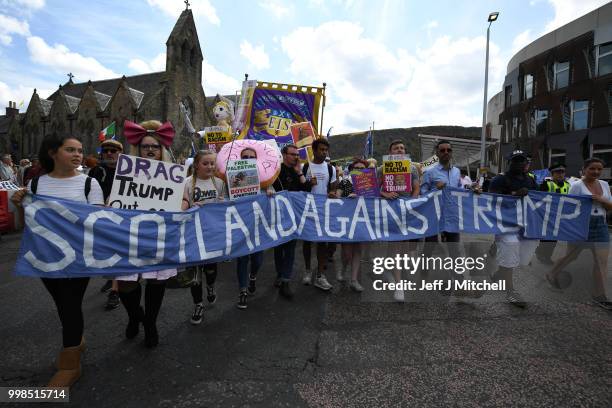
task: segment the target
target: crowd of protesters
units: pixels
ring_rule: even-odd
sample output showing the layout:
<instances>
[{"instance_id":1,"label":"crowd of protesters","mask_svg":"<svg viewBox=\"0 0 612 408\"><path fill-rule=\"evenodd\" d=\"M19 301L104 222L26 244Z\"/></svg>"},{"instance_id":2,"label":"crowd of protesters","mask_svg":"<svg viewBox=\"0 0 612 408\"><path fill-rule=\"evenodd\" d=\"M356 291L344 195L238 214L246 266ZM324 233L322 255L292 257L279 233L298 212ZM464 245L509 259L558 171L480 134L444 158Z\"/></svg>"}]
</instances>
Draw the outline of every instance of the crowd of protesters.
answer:
<instances>
[{"instance_id":1,"label":"crowd of protesters","mask_svg":"<svg viewBox=\"0 0 612 408\"><path fill-rule=\"evenodd\" d=\"M44 138L38 156L14 166L10 156L3 155L0 176L26 188L15 193L11 201L19 207L27 193L42 194L101 206L108 202L118 157L125 147L115 139L102 142L99 161L90 161L89 176L82 173L83 153L81 142L73 137L54 134ZM522 151L515 151L508 158L508 171L488 180L486 191L493 193L522 197L532 190L541 190L555 193L589 195L593 201L588 241L594 254L593 281L593 303L609 309L611 305L606 296L604 286L609 250L609 236L605 214L612 209L612 199L608 184L599 179L604 165L601 160L592 158L584 162L583 178L572 186L565 180L564 166L555 163L550 169L553 178L538 186L528 171L530 157ZM131 339L137 337L142 325L146 347L155 347L159 341L156 322L162 306L167 281L178 274L176 268L118 277L104 285L103 290L111 289L106 307L112 311L121 301L127 313L128 321L124 337ZM349 177L340 168L330 164L331 145L322 137L312 143L313 160L301 165L296 145L285 145L282 149L282 161L280 173L274 184L259 193L270 195L280 191L303 191L332 198L357 198ZM71 386L80 376L80 356L84 349L82 300L90 278L42 278L42 282L55 303L63 332L63 347L57 360L57 371L48 386ZM274 247L275 283L281 297L290 300L294 297L292 282L298 278L304 283L329 292L334 286L327 277L337 244L326 242L302 242L305 269L299 277L295 270L296 240ZM425 171L413 165L410 193L390 193L382 191L382 181L379 177L382 199L392 200L415 197L448 187L468 188L479 194L485 186L474 183L452 163L452 143L441 139L435 147L439 162ZM193 157L192 174L186 182L182 206L183 210L229 199L225 182L214 175L216 156L215 151L203 150ZM514 270L521 265L528 265L540 241L524 239L520 233L495 236L496 257L499 268L493 276L506 282L506 300L513 306L524 308L527 304L513 286ZM127 124L125 131L132 155L169 162L168 150L173 138L163 137L161 130L164 125L157 121L147 121L140 124ZM190 277L192 283L190 287L194 310L190 320L192 324L200 324L204 317L203 286L206 281L207 300L210 305L218 299L215 287L217 264L201 264L179 272ZM353 242L341 244L341 262L335 276L337 286L348 280L349 289L357 293L364 291L360 275L361 264L367 256L370 243ZM241 311L247 309L247 299L256 292L257 277L263 261L263 251L236 259L238 297L236 305ZM390 242L387 246L387 256L415 252L419 241L427 242L426 252L438 243L460 243L460 234L443 232L437 235L404 242ZM553 263L551 246L537 251L537 258L552 266L546 277L552 286L558 287L558 272L577 256L582 246L570 245L566 254ZM376 167L376 161L355 158L348 167L348 171ZM393 140L388 147L388 154L407 154L403 140ZM242 159L257 159L257 152L245 147L239 154ZM401 270L388 273L387 281L401 281ZM403 290L395 290L392 297L399 303L405 299ZM473 293L456 292L455 296L479 296ZM314 243L317 265L311 262ZM448 245L449 256L455 255L454 246ZM140 304L144 285L144 307Z\"/></svg>"}]
</instances>

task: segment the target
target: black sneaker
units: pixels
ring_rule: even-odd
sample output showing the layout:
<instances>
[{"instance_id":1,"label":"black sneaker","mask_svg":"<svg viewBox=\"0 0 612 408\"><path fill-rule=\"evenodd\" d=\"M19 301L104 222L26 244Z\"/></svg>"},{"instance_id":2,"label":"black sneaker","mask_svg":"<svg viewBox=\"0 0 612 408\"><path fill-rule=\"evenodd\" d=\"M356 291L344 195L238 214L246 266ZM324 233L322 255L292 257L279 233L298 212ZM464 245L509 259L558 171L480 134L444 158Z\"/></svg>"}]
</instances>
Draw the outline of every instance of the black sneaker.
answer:
<instances>
[{"instance_id":1,"label":"black sneaker","mask_svg":"<svg viewBox=\"0 0 612 408\"><path fill-rule=\"evenodd\" d=\"M249 280L248 291L250 294L254 294L256 291L256 277L249 276Z\"/></svg>"},{"instance_id":2,"label":"black sneaker","mask_svg":"<svg viewBox=\"0 0 612 408\"><path fill-rule=\"evenodd\" d=\"M602 296L593 297L592 299L592 303L607 310L612 310L612 302L602 295Z\"/></svg>"},{"instance_id":3,"label":"black sneaker","mask_svg":"<svg viewBox=\"0 0 612 408\"><path fill-rule=\"evenodd\" d=\"M513 291L508 291L506 294L506 300L512 305L523 309L527 307L527 304L521 296L516 291L512 290Z\"/></svg>"},{"instance_id":4,"label":"black sneaker","mask_svg":"<svg viewBox=\"0 0 612 408\"><path fill-rule=\"evenodd\" d=\"M112 280L107 280L104 285L100 288L100 292L103 293L104 293L110 290L112 286Z\"/></svg>"},{"instance_id":5,"label":"black sneaker","mask_svg":"<svg viewBox=\"0 0 612 408\"><path fill-rule=\"evenodd\" d=\"M289 300L291 300L292 299L294 294L293 293L291 289L290 284L288 281L283 281L285 282L281 282L281 284L279 292L280 295Z\"/></svg>"},{"instance_id":6,"label":"black sneaker","mask_svg":"<svg viewBox=\"0 0 612 408\"><path fill-rule=\"evenodd\" d=\"M216 293L215 288L214 286L207 286L207 299L210 304L214 304L216 301L217 297Z\"/></svg>"},{"instance_id":7,"label":"black sneaker","mask_svg":"<svg viewBox=\"0 0 612 408\"><path fill-rule=\"evenodd\" d=\"M202 322L203 318L204 311L204 307L202 303L197 303L196 305L195 303L194 311L190 321L191 321L191 324L196 325L200 324Z\"/></svg>"},{"instance_id":8,"label":"black sneaker","mask_svg":"<svg viewBox=\"0 0 612 408\"><path fill-rule=\"evenodd\" d=\"M239 301L236 306L240 309L244 309L243 310L247 308L247 298L248 296L246 291L241 291L239 295Z\"/></svg>"},{"instance_id":9,"label":"black sneaker","mask_svg":"<svg viewBox=\"0 0 612 408\"><path fill-rule=\"evenodd\" d=\"M112 291L109 293L107 301L105 306L105 310L111 310L115 309L119 306L120 302L119 296L117 291Z\"/></svg>"},{"instance_id":10,"label":"black sneaker","mask_svg":"<svg viewBox=\"0 0 612 408\"><path fill-rule=\"evenodd\" d=\"M277 288L280 288L282 284L282 282L281 278L276 278L275 282L274 282L273 286Z\"/></svg>"}]
</instances>

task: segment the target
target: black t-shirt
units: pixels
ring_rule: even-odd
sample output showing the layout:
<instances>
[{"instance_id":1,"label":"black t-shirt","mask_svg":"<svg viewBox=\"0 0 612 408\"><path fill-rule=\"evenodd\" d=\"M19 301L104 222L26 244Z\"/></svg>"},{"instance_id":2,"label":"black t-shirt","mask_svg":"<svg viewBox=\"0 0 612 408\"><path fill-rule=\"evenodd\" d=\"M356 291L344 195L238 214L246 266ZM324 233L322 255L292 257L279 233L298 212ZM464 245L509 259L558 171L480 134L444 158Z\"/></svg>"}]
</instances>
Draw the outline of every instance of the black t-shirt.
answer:
<instances>
[{"instance_id":1,"label":"black t-shirt","mask_svg":"<svg viewBox=\"0 0 612 408\"><path fill-rule=\"evenodd\" d=\"M112 189L112 185L114 178L116 168L110 168L103 165L100 165L92 168L87 175L97 180L101 187L103 192L104 200L106 201L110 195Z\"/></svg>"},{"instance_id":2,"label":"black t-shirt","mask_svg":"<svg viewBox=\"0 0 612 408\"><path fill-rule=\"evenodd\" d=\"M510 195L514 192L522 188L526 188L529 190L538 190L538 187L534 179L526 174L517 176L509 173L496 176L491 182L488 190L490 193L494 193L506 195Z\"/></svg>"},{"instance_id":3,"label":"black t-shirt","mask_svg":"<svg viewBox=\"0 0 612 408\"><path fill-rule=\"evenodd\" d=\"M281 170L278 177L273 184L274 190L278 192L283 190L290 191L307 191L309 184L308 180L305 184L300 183L300 178L294 169L287 166L283 163L281 163Z\"/></svg>"}]
</instances>

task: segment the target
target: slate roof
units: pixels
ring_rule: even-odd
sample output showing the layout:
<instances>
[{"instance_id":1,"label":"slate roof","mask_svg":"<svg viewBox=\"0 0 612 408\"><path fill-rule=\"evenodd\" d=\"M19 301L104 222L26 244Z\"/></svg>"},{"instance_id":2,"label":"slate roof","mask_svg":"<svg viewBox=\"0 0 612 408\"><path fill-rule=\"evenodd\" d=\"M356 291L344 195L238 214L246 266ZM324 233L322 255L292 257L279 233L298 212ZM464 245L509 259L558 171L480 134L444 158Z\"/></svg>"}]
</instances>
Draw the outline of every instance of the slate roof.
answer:
<instances>
[{"instance_id":1,"label":"slate roof","mask_svg":"<svg viewBox=\"0 0 612 408\"><path fill-rule=\"evenodd\" d=\"M104 110L111 99L111 96L108 95L97 91L94 91L94 95L101 110Z\"/></svg>"},{"instance_id":2,"label":"slate roof","mask_svg":"<svg viewBox=\"0 0 612 408\"><path fill-rule=\"evenodd\" d=\"M126 81L129 87L130 94L138 107L147 102L152 96L156 94L161 87L161 83L166 80L166 71L151 73L126 77ZM105 108L110 100L111 96L114 95L123 77L105 80L95 81L90 81L93 87L101 109ZM62 90L67 97L81 98L90 82L74 83L68 82L62 86ZM53 101L57 98L59 90L48 97L47 100Z\"/></svg>"},{"instance_id":3,"label":"slate roof","mask_svg":"<svg viewBox=\"0 0 612 408\"><path fill-rule=\"evenodd\" d=\"M70 112L70 113L74 114L78 108L79 104L81 100L80 98L68 95L66 95L66 99Z\"/></svg>"},{"instance_id":4,"label":"slate roof","mask_svg":"<svg viewBox=\"0 0 612 408\"><path fill-rule=\"evenodd\" d=\"M42 111L45 116L48 116L51 110L53 103L54 102L46 99L39 98L41 111Z\"/></svg>"}]
</instances>

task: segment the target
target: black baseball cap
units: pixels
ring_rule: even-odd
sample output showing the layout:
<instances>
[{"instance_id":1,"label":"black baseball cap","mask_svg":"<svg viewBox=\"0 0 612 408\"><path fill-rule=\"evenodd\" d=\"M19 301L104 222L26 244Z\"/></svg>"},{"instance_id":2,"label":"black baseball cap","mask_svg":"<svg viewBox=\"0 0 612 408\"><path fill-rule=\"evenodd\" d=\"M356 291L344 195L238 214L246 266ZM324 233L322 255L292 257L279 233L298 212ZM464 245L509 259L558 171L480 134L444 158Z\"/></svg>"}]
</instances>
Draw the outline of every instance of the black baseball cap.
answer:
<instances>
[{"instance_id":1,"label":"black baseball cap","mask_svg":"<svg viewBox=\"0 0 612 408\"><path fill-rule=\"evenodd\" d=\"M513 160L517 158L524 158L525 160L529 160L530 156L528 154L521 150L514 150L505 158L508 160Z\"/></svg>"}]
</instances>

